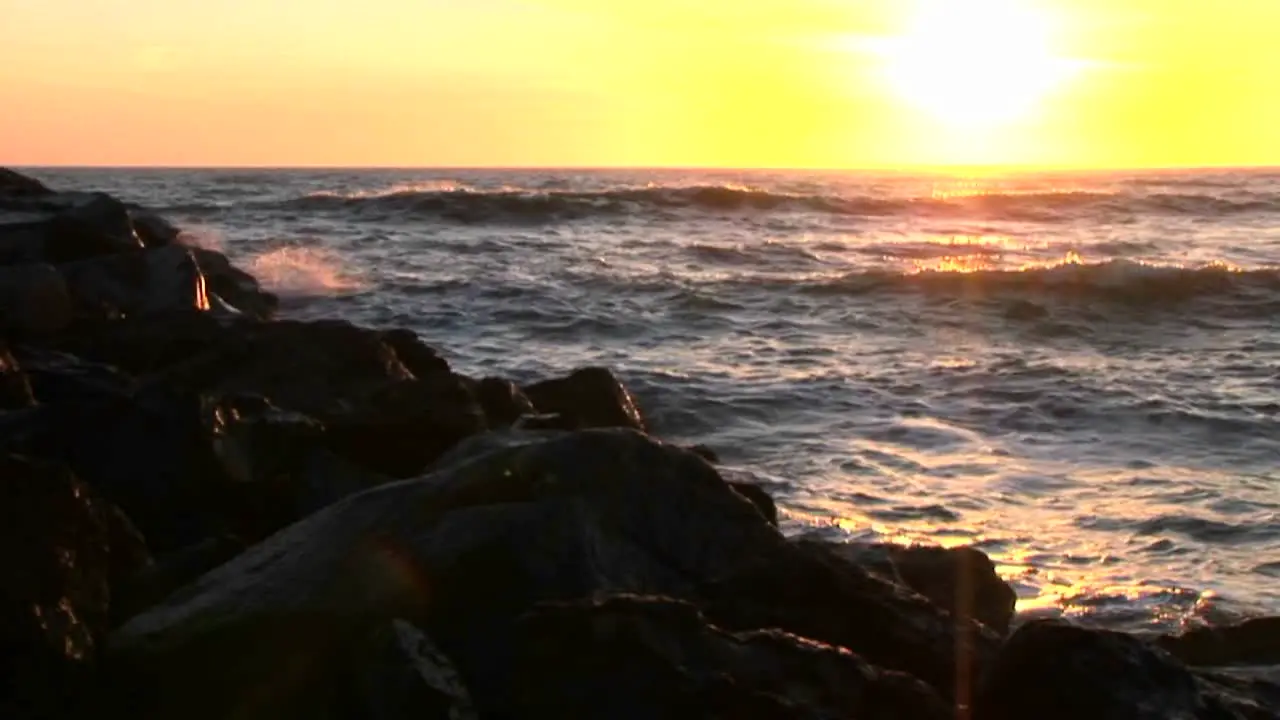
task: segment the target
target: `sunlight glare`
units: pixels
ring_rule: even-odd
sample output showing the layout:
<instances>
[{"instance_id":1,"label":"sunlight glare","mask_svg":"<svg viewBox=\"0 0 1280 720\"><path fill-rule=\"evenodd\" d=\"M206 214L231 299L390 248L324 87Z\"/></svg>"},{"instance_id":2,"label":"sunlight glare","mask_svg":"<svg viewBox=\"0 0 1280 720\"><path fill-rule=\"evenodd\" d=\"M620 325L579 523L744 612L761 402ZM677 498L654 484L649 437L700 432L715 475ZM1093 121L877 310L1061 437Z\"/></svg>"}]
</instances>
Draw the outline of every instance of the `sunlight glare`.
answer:
<instances>
[{"instance_id":1,"label":"sunlight glare","mask_svg":"<svg viewBox=\"0 0 1280 720\"><path fill-rule=\"evenodd\" d=\"M896 95L947 125L955 127L989 127L1019 120L1035 109L1072 72L1070 63L1052 54L1049 18L1019 0L919 0L905 34L889 40L884 46L885 78Z\"/></svg>"}]
</instances>

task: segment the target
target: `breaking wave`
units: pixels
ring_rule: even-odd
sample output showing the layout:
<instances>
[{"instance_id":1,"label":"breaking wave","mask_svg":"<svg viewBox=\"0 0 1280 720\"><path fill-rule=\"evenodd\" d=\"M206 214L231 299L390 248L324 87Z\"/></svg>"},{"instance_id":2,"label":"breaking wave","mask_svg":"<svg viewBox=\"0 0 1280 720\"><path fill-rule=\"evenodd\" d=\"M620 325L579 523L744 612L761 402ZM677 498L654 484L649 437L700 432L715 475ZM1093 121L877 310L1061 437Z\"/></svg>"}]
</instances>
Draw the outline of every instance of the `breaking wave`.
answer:
<instances>
[{"instance_id":1,"label":"breaking wave","mask_svg":"<svg viewBox=\"0 0 1280 720\"><path fill-rule=\"evenodd\" d=\"M808 212L841 216L881 217L898 215L1039 221L1065 220L1082 213L1122 213L1216 216L1280 212L1280 195L1264 194L1231 198L1212 194L1140 192L1117 193L1086 191L944 193L913 197L787 193L734 185L655 186L620 187L600 191L534 190L520 188L478 189L462 184L438 183L427 185L394 186L384 191L336 192L324 191L287 199L252 202L254 207L316 212L340 212L383 219L389 216L423 216L464 223L558 222L607 215L650 213ZM172 211L227 210L225 202L203 206L183 206Z\"/></svg>"}]
</instances>

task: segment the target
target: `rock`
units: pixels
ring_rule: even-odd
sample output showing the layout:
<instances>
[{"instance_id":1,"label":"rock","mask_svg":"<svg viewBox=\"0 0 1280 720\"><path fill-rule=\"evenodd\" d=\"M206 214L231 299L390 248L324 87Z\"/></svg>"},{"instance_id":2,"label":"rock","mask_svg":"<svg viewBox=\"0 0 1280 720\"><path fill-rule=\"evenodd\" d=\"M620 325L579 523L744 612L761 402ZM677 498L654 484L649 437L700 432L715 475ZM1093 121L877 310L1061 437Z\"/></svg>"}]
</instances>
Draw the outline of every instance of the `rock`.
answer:
<instances>
[{"instance_id":1,"label":"rock","mask_svg":"<svg viewBox=\"0 0 1280 720\"><path fill-rule=\"evenodd\" d=\"M194 545L157 557L154 562L113 589L112 602L112 625L117 626L161 601L177 590L217 567L229 561L247 549L244 542L232 536L224 535L209 538Z\"/></svg>"},{"instance_id":2,"label":"rock","mask_svg":"<svg viewBox=\"0 0 1280 720\"><path fill-rule=\"evenodd\" d=\"M214 383L221 375L220 367L238 362L247 351L248 342L244 328L250 324L242 319L227 319L194 309L154 315L126 317L109 321L97 320L79 323L51 343L58 349L84 359L113 366L131 375L141 377L172 373L176 383L180 379L202 388ZM202 367L210 371L202 373L194 371Z\"/></svg>"},{"instance_id":3,"label":"rock","mask_svg":"<svg viewBox=\"0 0 1280 720\"><path fill-rule=\"evenodd\" d=\"M299 658L322 664L348 641L398 617L422 628L450 657L479 702L489 666L514 652L512 630L519 617L543 603L633 593L698 601L708 597L721 617L761 623L734 627L734 631L801 626L848 641L866 659L876 663L873 652L951 683L956 656L979 642L958 643L957 622L918 597L863 580L858 568L836 559L808 562L701 458L630 431L596 430L525 438L519 433L493 433L454 449L435 472L420 479L389 484L352 496L274 535L130 621L113 636L112 655L146 693L168 692L182 708L217 707L255 687L284 687L279 674L299 668ZM175 709L160 697L158 716ZM758 577L758 584L717 580Z\"/></svg>"},{"instance_id":4,"label":"rock","mask_svg":"<svg viewBox=\"0 0 1280 720\"><path fill-rule=\"evenodd\" d=\"M209 290L238 311L253 318L265 320L275 316L279 303L278 297L262 289L257 280L247 273L233 266L226 256L218 252L200 248L191 249L207 281Z\"/></svg>"},{"instance_id":5,"label":"rock","mask_svg":"<svg viewBox=\"0 0 1280 720\"><path fill-rule=\"evenodd\" d=\"M775 631L728 633L709 625L693 605L667 598L622 597L541 606L519 620L514 629L515 658L504 682L498 681L493 695L480 695L488 716L542 718L742 718L765 719L834 718L940 720L951 717L949 709L931 689L912 677L878 670L851 653Z\"/></svg>"},{"instance_id":6,"label":"rock","mask_svg":"<svg viewBox=\"0 0 1280 720\"><path fill-rule=\"evenodd\" d=\"M203 275L190 251L179 245L137 253L121 254L64 264L60 268L79 313L92 317L113 317L169 313L187 310L207 311L210 307Z\"/></svg>"},{"instance_id":7,"label":"rock","mask_svg":"<svg viewBox=\"0 0 1280 720\"><path fill-rule=\"evenodd\" d=\"M771 627L851 650L878 666L910 673L938 689L943 696L961 706L968 705L972 685L981 669L993 658L999 641L994 634L977 623L951 616L922 597L843 558L828 544L803 541L788 544L785 550L772 556L761 555L755 563L721 574L716 583L703 590L704 608L712 622L729 630L742 630Z\"/></svg>"},{"instance_id":8,"label":"rock","mask_svg":"<svg viewBox=\"0 0 1280 720\"><path fill-rule=\"evenodd\" d=\"M757 484L746 482L729 482L730 486L737 492L753 504L770 524L776 527L779 523L779 516L775 501L769 493Z\"/></svg>"},{"instance_id":9,"label":"rock","mask_svg":"<svg viewBox=\"0 0 1280 720\"><path fill-rule=\"evenodd\" d=\"M474 393L483 410L490 428L510 427L522 416L538 414L531 402L514 382L500 378L489 377L477 382Z\"/></svg>"},{"instance_id":10,"label":"rock","mask_svg":"<svg viewBox=\"0 0 1280 720\"><path fill-rule=\"evenodd\" d=\"M20 346L15 349L15 354L29 381L35 400L47 405L91 403L106 397L123 397L134 391L137 385L135 379L108 365L87 361L70 354L31 346Z\"/></svg>"},{"instance_id":11,"label":"rock","mask_svg":"<svg viewBox=\"0 0 1280 720\"><path fill-rule=\"evenodd\" d=\"M1164 635L1157 640L1158 645L1187 664L1195 666L1268 665L1280 665L1280 617L1254 618L1239 624L1192 629L1180 635Z\"/></svg>"},{"instance_id":12,"label":"rock","mask_svg":"<svg viewBox=\"0 0 1280 720\"><path fill-rule=\"evenodd\" d=\"M73 306L71 296L63 276L53 266L41 264L29 264L0 268L0 329L23 334L38 335L54 333L68 326L72 322Z\"/></svg>"},{"instance_id":13,"label":"rock","mask_svg":"<svg viewBox=\"0 0 1280 720\"><path fill-rule=\"evenodd\" d=\"M141 206L130 204L126 208L135 232L144 246L149 249L166 247L177 243L181 233L179 229L161 216Z\"/></svg>"},{"instance_id":14,"label":"rock","mask_svg":"<svg viewBox=\"0 0 1280 720\"><path fill-rule=\"evenodd\" d=\"M53 192L40 181L7 168L0 167L0 195L14 197L49 195Z\"/></svg>"},{"instance_id":15,"label":"rock","mask_svg":"<svg viewBox=\"0 0 1280 720\"><path fill-rule=\"evenodd\" d=\"M347 717L353 720L402 720L407 719L474 720L478 718L470 694L450 661L422 631L400 618L371 632L370 644L359 649L353 654L362 661L353 665L349 676L353 679L350 689L338 703Z\"/></svg>"},{"instance_id":16,"label":"rock","mask_svg":"<svg viewBox=\"0 0 1280 720\"><path fill-rule=\"evenodd\" d=\"M703 458L712 464L721 464L720 456L711 448L705 445L699 444L687 448L687 449Z\"/></svg>"},{"instance_id":17,"label":"rock","mask_svg":"<svg viewBox=\"0 0 1280 720\"><path fill-rule=\"evenodd\" d=\"M140 251L144 247L134 231L127 207L105 193L68 192L42 195L14 197L0 195L0 263L44 263L59 264L114 254Z\"/></svg>"},{"instance_id":18,"label":"rock","mask_svg":"<svg viewBox=\"0 0 1280 720\"><path fill-rule=\"evenodd\" d=\"M0 577L0 708L6 715L24 713L34 717L57 716L74 705L90 682L99 644L109 628L113 588L144 568L149 561L145 544L120 512L102 499L64 468L4 454L0 458L0 549L4 570Z\"/></svg>"},{"instance_id":19,"label":"rock","mask_svg":"<svg viewBox=\"0 0 1280 720\"><path fill-rule=\"evenodd\" d=\"M606 428L610 427L629 428L647 433L647 426L632 396L614 374L606 368L593 367L578 370L564 378L543 381L528 386L523 390L539 413L557 414L575 421L580 428Z\"/></svg>"},{"instance_id":20,"label":"rock","mask_svg":"<svg viewBox=\"0 0 1280 720\"><path fill-rule=\"evenodd\" d=\"M904 546L889 544L853 544L833 543L829 546L840 555L872 572L905 585L954 615L974 619L1001 634L1007 633L1016 611L1017 596L1013 589L999 577L991 560L981 551L971 547Z\"/></svg>"},{"instance_id":21,"label":"rock","mask_svg":"<svg viewBox=\"0 0 1280 720\"><path fill-rule=\"evenodd\" d=\"M422 379L451 371L448 364L435 349L422 342L415 333L406 329L394 329L381 332L378 337L381 342L390 347L403 366L416 378Z\"/></svg>"},{"instance_id":22,"label":"rock","mask_svg":"<svg viewBox=\"0 0 1280 720\"><path fill-rule=\"evenodd\" d=\"M18 410L34 406L36 401L28 377L7 347L0 345L0 411Z\"/></svg>"},{"instance_id":23,"label":"rock","mask_svg":"<svg viewBox=\"0 0 1280 720\"><path fill-rule=\"evenodd\" d=\"M393 478L406 478L419 475L448 450L466 437L486 431L485 414L462 377L450 373L417 380L401 381L372 394L354 409L323 416L327 428L326 443L334 452L366 468Z\"/></svg>"},{"instance_id":24,"label":"rock","mask_svg":"<svg viewBox=\"0 0 1280 720\"><path fill-rule=\"evenodd\" d=\"M517 430L526 431L553 430L570 431L578 428L578 424L563 416L555 414L528 414L520 416L511 427Z\"/></svg>"},{"instance_id":25,"label":"rock","mask_svg":"<svg viewBox=\"0 0 1280 720\"><path fill-rule=\"evenodd\" d=\"M1020 627L1010 638L986 676L973 711L975 720L1022 720L1033 717L1048 720L1076 720L1087 717L1096 720L1165 720L1172 717L1193 720L1242 720L1249 717L1277 717L1280 708L1272 707L1259 716L1236 711L1242 707L1221 697L1212 685L1201 681L1169 655L1128 634L1080 628L1060 621L1034 621Z\"/></svg>"}]
</instances>

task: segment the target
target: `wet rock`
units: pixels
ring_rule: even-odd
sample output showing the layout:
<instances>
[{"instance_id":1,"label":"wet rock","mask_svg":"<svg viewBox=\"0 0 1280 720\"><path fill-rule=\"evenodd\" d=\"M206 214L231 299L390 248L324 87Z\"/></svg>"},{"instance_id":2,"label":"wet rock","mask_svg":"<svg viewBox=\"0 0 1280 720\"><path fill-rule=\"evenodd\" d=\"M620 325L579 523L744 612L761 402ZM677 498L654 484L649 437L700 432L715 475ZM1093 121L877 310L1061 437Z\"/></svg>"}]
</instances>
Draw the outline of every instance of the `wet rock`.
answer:
<instances>
[{"instance_id":1,"label":"wet rock","mask_svg":"<svg viewBox=\"0 0 1280 720\"><path fill-rule=\"evenodd\" d=\"M239 312L254 318L265 320L274 316L279 306L278 296L265 291L253 276L233 266L226 256L219 252L194 247L191 251L207 281L209 290Z\"/></svg>"},{"instance_id":2,"label":"wet rock","mask_svg":"<svg viewBox=\"0 0 1280 720\"><path fill-rule=\"evenodd\" d=\"M474 720L478 718L470 694L452 663L423 632L406 621L398 619L373 631L368 645L358 649L354 655L363 660L352 668L350 689L338 703L341 715L352 720L402 720L407 719Z\"/></svg>"},{"instance_id":3,"label":"wet rock","mask_svg":"<svg viewBox=\"0 0 1280 720\"><path fill-rule=\"evenodd\" d=\"M873 572L909 587L954 615L976 620L1001 634L1006 633L1015 614L1017 597L1013 589L999 577L991 560L981 551L971 547L904 546L889 544L844 544L833 543L830 547L841 556Z\"/></svg>"},{"instance_id":4,"label":"wet rock","mask_svg":"<svg viewBox=\"0 0 1280 720\"><path fill-rule=\"evenodd\" d=\"M15 358L5 345L0 344L0 411L18 410L34 406L36 401L27 375L22 369Z\"/></svg>"},{"instance_id":5,"label":"wet rock","mask_svg":"<svg viewBox=\"0 0 1280 720\"><path fill-rule=\"evenodd\" d=\"M878 670L851 653L775 631L728 633L709 625L693 605L664 598L622 597L542 606L520 619L514 630L515 658L506 683L498 681L495 694L481 697L490 716L578 718L775 718L779 719L824 718L949 718L948 708L930 688L907 676Z\"/></svg>"},{"instance_id":6,"label":"wet rock","mask_svg":"<svg viewBox=\"0 0 1280 720\"><path fill-rule=\"evenodd\" d=\"M174 592L245 551L247 547L243 541L233 536L225 535L209 538L194 545L156 557L152 563L117 586L112 588L112 625L117 626L161 601Z\"/></svg>"},{"instance_id":7,"label":"wet rock","mask_svg":"<svg viewBox=\"0 0 1280 720\"><path fill-rule=\"evenodd\" d=\"M96 320L78 323L51 343L58 349L84 359L113 366L129 374L140 377L173 372L176 376L173 382L183 381L204 387L213 383L221 374L220 368L229 367L247 352L248 342L243 321L218 317L211 313L190 309L154 315L126 317L109 321ZM200 368L210 369L206 373L195 372Z\"/></svg>"},{"instance_id":8,"label":"wet rock","mask_svg":"<svg viewBox=\"0 0 1280 720\"><path fill-rule=\"evenodd\" d=\"M435 349L427 345L412 331L405 329L394 329L381 332L378 336L380 341L390 347L403 366L416 378L423 379L450 371L448 363Z\"/></svg>"},{"instance_id":9,"label":"wet rock","mask_svg":"<svg viewBox=\"0 0 1280 720\"><path fill-rule=\"evenodd\" d=\"M512 426L513 429L524 431L553 430L569 431L577 428L578 424L563 416L555 414L526 414L518 418Z\"/></svg>"},{"instance_id":10,"label":"wet rock","mask_svg":"<svg viewBox=\"0 0 1280 720\"><path fill-rule=\"evenodd\" d=\"M137 382L133 378L111 366L84 360L68 353L31 346L20 346L15 349L15 354L29 381L35 401L48 405L91 403L106 397L123 397L134 391Z\"/></svg>"},{"instance_id":11,"label":"wet rock","mask_svg":"<svg viewBox=\"0 0 1280 720\"><path fill-rule=\"evenodd\" d=\"M647 426L633 397L612 371L605 368L593 367L578 370L566 377L539 382L525 387L524 391L539 413L557 414L575 421L580 428L606 428L610 427L629 428L647 433Z\"/></svg>"},{"instance_id":12,"label":"wet rock","mask_svg":"<svg viewBox=\"0 0 1280 720\"><path fill-rule=\"evenodd\" d=\"M711 447L700 444L687 448L692 452L700 456L712 464L721 464L720 456Z\"/></svg>"},{"instance_id":13,"label":"wet rock","mask_svg":"<svg viewBox=\"0 0 1280 720\"><path fill-rule=\"evenodd\" d=\"M14 197L49 195L53 192L40 181L7 168L0 167L0 195Z\"/></svg>"},{"instance_id":14,"label":"wet rock","mask_svg":"<svg viewBox=\"0 0 1280 720\"><path fill-rule=\"evenodd\" d=\"M1275 717L1280 708L1271 708L1264 716L1243 714L1216 691L1167 654L1128 634L1085 629L1057 621L1034 621L1019 628L1007 642L983 682L972 716L977 720L1021 720L1032 717L1048 720L1091 718L1098 720L1163 720L1182 717L1191 720L1242 720L1247 717Z\"/></svg>"},{"instance_id":15,"label":"wet rock","mask_svg":"<svg viewBox=\"0 0 1280 720\"><path fill-rule=\"evenodd\" d=\"M954 620L913 594L899 594L862 578L859 569L836 558L808 562L702 459L629 430L593 430L531 439L507 432L469 440L440 462L441 469L418 480L389 484L353 496L285 529L128 622L113 638L113 654L150 688L171 692L169 678L199 678L174 691L186 706L199 707L244 693L245 684L276 676L298 658L327 657L350 636L367 634L368 628L398 617L423 628L453 661L478 702L486 693L489 667L514 652L512 630L519 618L539 604L615 594L656 594L698 602L708 596L720 616L740 621L733 631L803 627L847 641L870 662L874 653L952 682L959 644ZM731 582L751 576L761 582Z\"/></svg>"},{"instance_id":16,"label":"wet rock","mask_svg":"<svg viewBox=\"0 0 1280 720\"><path fill-rule=\"evenodd\" d=\"M177 243L181 233L179 229L163 217L145 208L135 205L128 205L127 209L130 220L135 232L144 246L149 249L164 247Z\"/></svg>"},{"instance_id":17,"label":"wet rock","mask_svg":"<svg viewBox=\"0 0 1280 720\"><path fill-rule=\"evenodd\" d=\"M53 266L41 264L27 264L0 268L0 328L25 335L42 335L56 332L68 326L73 319L73 303L65 279Z\"/></svg>"},{"instance_id":18,"label":"wet rock","mask_svg":"<svg viewBox=\"0 0 1280 720\"><path fill-rule=\"evenodd\" d=\"M771 495L759 485L747 482L729 482L730 486L737 492L753 504L771 525L778 526L779 520L778 510L775 502Z\"/></svg>"},{"instance_id":19,"label":"wet rock","mask_svg":"<svg viewBox=\"0 0 1280 720\"><path fill-rule=\"evenodd\" d=\"M907 672L927 682L959 706L968 704L972 685L981 669L993 658L999 641L992 632L973 621L955 618L912 591L868 571L841 556L828 544L803 541L788 544L784 551L737 570L722 573L715 583L703 591L706 612L713 623L731 630L771 627L851 650L880 667Z\"/></svg>"},{"instance_id":20,"label":"wet rock","mask_svg":"<svg viewBox=\"0 0 1280 720\"><path fill-rule=\"evenodd\" d=\"M26 195L18 197L0 195L0 261L6 264L42 262L59 264L120 253L136 252L144 247L134 231L127 207L107 194L92 192L66 192L41 195Z\"/></svg>"},{"instance_id":21,"label":"wet rock","mask_svg":"<svg viewBox=\"0 0 1280 720\"><path fill-rule=\"evenodd\" d=\"M532 403L516 384L506 379L489 377L481 380L476 384L474 392L477 399L483 409L490 428L510 427L522 416L538 414Z\"/></svg>"},{"instance_id":22,"label":"wet rock","mask_svg":"<svg viewBox=\"0 0 1280 720\"><path fill-rule=\"evenodd\" d=\"M178 245L139 253L120 254L61 265L59 269L65 279L76 308L81 314L91 317L113 317L169 313L187 310L207 311L210 307L204 278L191 252Z\"/></svg>"},{"instance_id":23,"label":"wet rock","mask_svg":"<svg viewBox=\"0 0 1280 720\"><path fill-rule=\"evenodd\" d=\"M1280 618L1275 617L1254 618L1239 624L1192 629L1180 635L1166 635L1158 639L1159 646L1189 665L1203 666L1258 665L1280 665Z\"/></svg>"},{"instance_id":24,"label":"wet rock","mask_svg":"<svg viewBox=\"0 0 1280 720\"><path fill-rule=\"evenodd\" d=\"M407 478L421 474L435 461L464 438L485 431L487 425L484 412L462 377L445 373L420 380L406 380L388 386L370 395L355 408L323 416L327 428L326 443L334 452L366 468L393 478Z\"/></svg>"},{"instance_id":25,"label":"wet rock","mask_svg":"<svg viewBox=\"0 0 1280 720\"><path fill-rule=\"evenodd\" d=\"M0 575L0 709L9 714L45 717L68 711L90 683L99 643L109 628L113 589L149 563L146 546L125 517L64 468L12 455L1 455L0 460L0 549L4 570Z\"/></svg>"}]
</instances>

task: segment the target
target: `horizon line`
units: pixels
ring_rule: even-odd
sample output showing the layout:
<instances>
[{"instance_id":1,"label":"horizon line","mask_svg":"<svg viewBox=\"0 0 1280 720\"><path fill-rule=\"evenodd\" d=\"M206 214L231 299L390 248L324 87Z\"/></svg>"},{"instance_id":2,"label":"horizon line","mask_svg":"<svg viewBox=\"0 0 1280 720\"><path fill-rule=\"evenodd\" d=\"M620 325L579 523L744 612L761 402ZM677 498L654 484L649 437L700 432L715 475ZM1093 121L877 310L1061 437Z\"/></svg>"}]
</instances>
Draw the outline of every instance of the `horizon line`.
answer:
<instances>
[{"instance_id":1,"label":"horizon line","mask_svg":"<svg viewBox=\"0 0 1280 720\"><path fill-rule=\"evenodd\" d=\"M531 172L674 171L697 172L777 172L852 173L887 172L1092 172L1217 171L1280 171L1280 164L1231 164L1116 166L1008 164L914 164L829 167L757 166L641 165L336 165L313 164L280 165L260 164L237 165L195 164L40 164L0 162L0 166L20 170L117 170L204 171L384 171Z\"/></svg>"}]
</instances>

